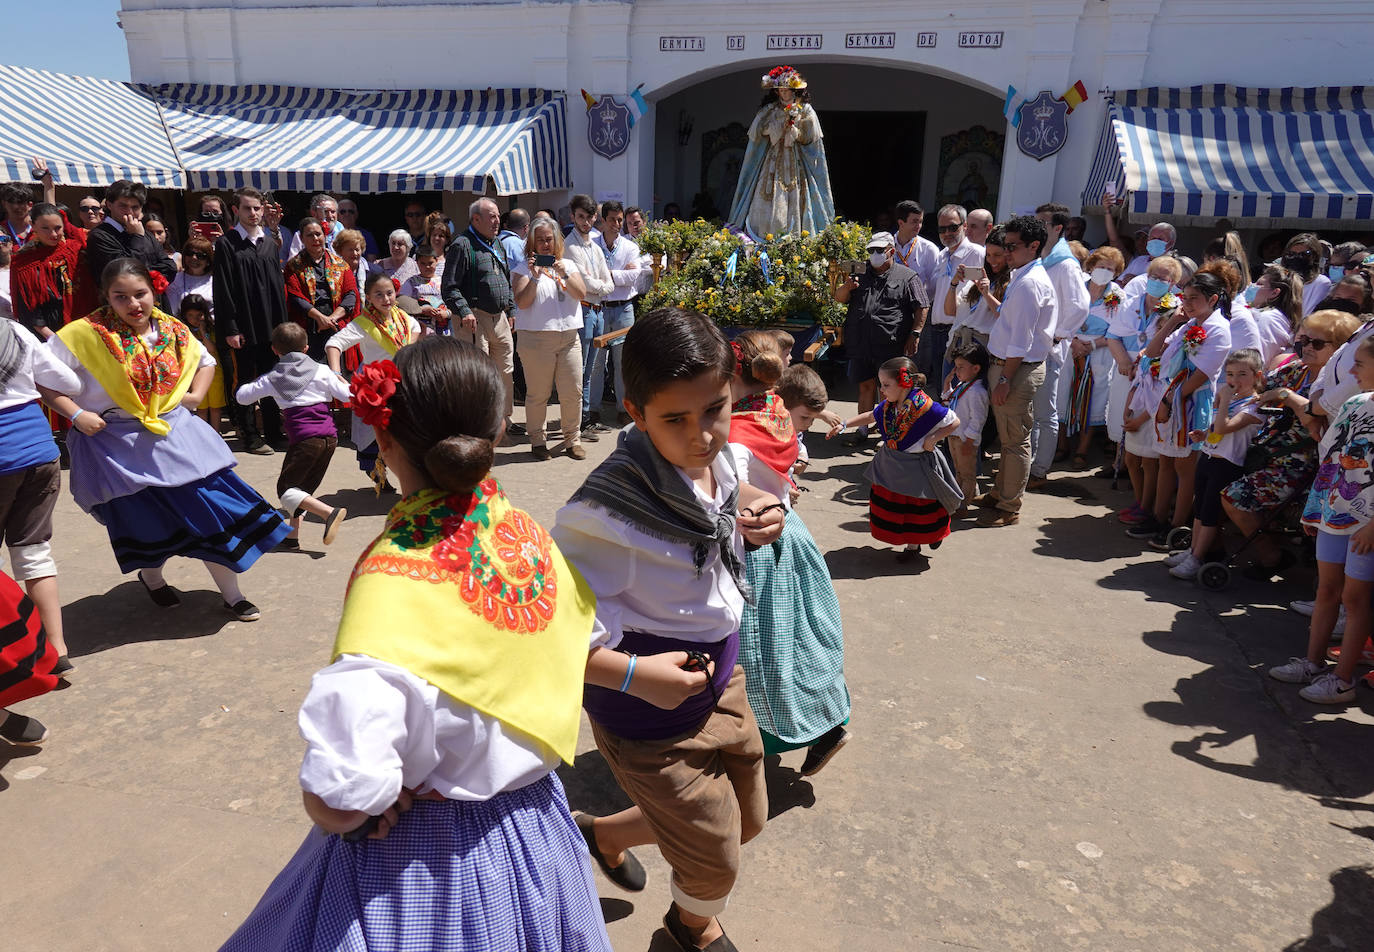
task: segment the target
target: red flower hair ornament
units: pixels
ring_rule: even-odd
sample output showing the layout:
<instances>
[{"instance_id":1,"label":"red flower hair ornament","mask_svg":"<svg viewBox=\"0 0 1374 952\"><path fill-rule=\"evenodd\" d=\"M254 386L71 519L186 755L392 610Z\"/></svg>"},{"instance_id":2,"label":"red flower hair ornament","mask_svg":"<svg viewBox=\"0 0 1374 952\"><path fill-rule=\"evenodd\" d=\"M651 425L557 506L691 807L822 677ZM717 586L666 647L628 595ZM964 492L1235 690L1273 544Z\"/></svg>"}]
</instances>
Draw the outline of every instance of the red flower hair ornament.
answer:
<instances>
[{"instance_id":1,"label":"red flower hair ornament","mask_svg":"<svg viewBox=\"0 0 1374 952\"><path fill-rule=\"evenodd\" d=\"M915 386L915 380L910 370L903 366L898 372L897 377L897 381L900 386L906 389L913 389Z\"/></svg>"},{"instance_id":2,"label":"red flower hair ornament","mask_svg":"<svg viewBox=\"0 0 1374 952\"><path fill-rule=\"evenodd\" d=\"M165 292L169 285L168 279L159 272L153 270L150 274L151 286L155 295L161 295Z\"/></svg>"},{"instance_id":3,"label":"red flower hair ornament","mask_svg":"<svg viewBox=\"0 0 1374 952\"><path fill-rule=\"evenodd\" d=\"M355 414L366 424L373 427L385 427L390 423L392 412L387 403L396 392L401 376L395 364L389 358L360 366L353 374L350 384L351 405Z\"/></svg>"},{"instance_id":4,"label":"red flower hair ornament","mask_svg":"<svg viewBox=\"0 0 1374 952\"><path fill-rule=\"evenodd\" d=\"M733 340L730 345L735 358L737 370L742 370L745 364L742 345L738 340Z\"/></svg>"}]
</instances>

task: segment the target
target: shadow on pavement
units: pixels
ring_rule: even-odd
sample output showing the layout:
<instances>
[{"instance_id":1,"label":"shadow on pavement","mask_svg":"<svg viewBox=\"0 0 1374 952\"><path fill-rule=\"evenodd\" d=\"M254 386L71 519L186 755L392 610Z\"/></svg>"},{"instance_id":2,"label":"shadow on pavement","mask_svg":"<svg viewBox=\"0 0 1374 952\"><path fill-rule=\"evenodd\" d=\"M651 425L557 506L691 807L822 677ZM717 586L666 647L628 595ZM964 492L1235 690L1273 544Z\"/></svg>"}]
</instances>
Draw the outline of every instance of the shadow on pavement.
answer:
<instances>
[{"instance_id":1,"label":"shadow on pavement","mask_svg":"<svg viewBox=\"0 0 1374 952\"><path fill-rule=\"evenodd\" d=\"M628 808L634 804L620 788L600 752L595 749L577 756L572 767L564 764L558 768L557 773L563 785L572 812L586 812L594 816L606 816Z\"/></svg>"},{"instance_id":2,"label":"shadow on pavement","mask_svg":"<svg viewBox=\"0 0 1374 952\"><path fill-rule=\"evenodd\" d=\"M1125 536L1123 525L1115 542L1104 540L1102 526L1105 520L1113 529L1120 525L1114 518L1085 512L1071 518L1045 518L1040 525L1042 537L1036 544L1035 555L1066 559L1081 562L1106 562L1129 556L1140 549L1143 543Z\"/></svg>"},{"instance_id":3,"label":"shadow on pavement","mask_svg":"<svg viewBox=\"0 0 1374 952\"><path fill-rule=\"evenodd\" d=\"M607 924L627 918L633 914L635 907L632 903L623 899L600 897L600 905L604 920Z\"/></svg>"},{"instance_id":4,"label":"shadow on pavement","mask_svg":"<svg viewBox=\"0 0 1374 952\"><path fill-rule=\"evenodd\" d=\"M362 488L342 489L316 498L330 507L345 507L348 511L348 519L360 516L375 516L388 514L392 507L400 498L398 494L393 492L383 492L379 497L373 488ZM315 523L306 522L307 527Z\"/></svg>"},{"instance_id":5,"label":"shadow on pavement","mask_svg":"<svg viewBox=\"0 0 1374 952\"><path fill-rule=\"evenodd\" d=\"M1374 869L1369 866L1351 866L1336 870L1329 877L1334 893L1331 903L1313 914L1310 936L1295 941L1284 948L1283 952L1335 952L1339 950L1368 949L1371 943L1371 925L1374 921Z\"/></svg>"},{"instance_id":6,"label":"shadow on pavement","mask_svg":"<svg viewBox=\"0 0 1374 952\"><path fill-rule=\"evenodd\" d=\"M795 769L783 766L778 755L771 755L765 758L764 767L769 806L768 819L771 820L793 808L798 807L809 809L815 805L816 800L812 784Z\"/></svg>"},{"instance_id":7,"label":"shadow on pavement","mask_svg":"<svg viewBox=\"0 0 1374 952\"><path fill-rule=\"evenodd\" d=\"M163 608L153 604L138 579L120 584L106 593L86 596L63 607L64 632L70 657L75 658L127 644L203 637L215 634L235 620L223 607L223 600L207 574L203 577L207 588L188 591L176 588L183 604L173 608Z\"/></svg>"},{"instance_id":8,"label":"shadow on pavement","mask_svg":"<svg viewBox=\"0 0 1374 952\"><path fill-rule=\"evenodd\" d=\"M4 744L0 749L0 792L7 790L10 785L9 781L2 775L11 762L17 761L40 754L43 750L42 746L27 747Z\"/></svg>"},{"instance_id":9,"label":"shadow on pavement","mask_svg":"<svg viewBox=\"0 0 1374 952\"><path fill-rule=\"evenodd\" d=\"M854 546L831 550L825 553L825 559L832 579L867 579L879 576L909 576L922 574L930 569L931 557L924 554L907 563L897 563L894 550L875 542L874 546Z\"/></svg>"}]
</instances>

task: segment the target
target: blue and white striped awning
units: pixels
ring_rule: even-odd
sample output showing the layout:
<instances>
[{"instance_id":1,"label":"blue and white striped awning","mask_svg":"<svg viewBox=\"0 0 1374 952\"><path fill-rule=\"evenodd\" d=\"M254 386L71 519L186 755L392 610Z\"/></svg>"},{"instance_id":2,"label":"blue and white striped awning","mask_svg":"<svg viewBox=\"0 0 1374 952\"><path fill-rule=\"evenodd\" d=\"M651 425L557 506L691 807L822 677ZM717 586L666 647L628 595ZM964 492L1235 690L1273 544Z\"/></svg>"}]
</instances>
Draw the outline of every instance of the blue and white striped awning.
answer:
<instances>
[{"instance_id":1,"label":"blue and white striped awning","mask_svg":"<svg viewBox=\"0 0 1374 952\"><path fill-rule=\"evenodd\" d=\"M173 85L149 88L161 108L164 121L187 176L188 187L227 189L247 184L261 188L370 193L431 190L484 191L489 178L500 195L570 187L564 95L541 89L466 91L357 91L278 86Z\"/></svg>"},{"instance_id":2,"label":"blue and white striped awning","mask_svg":"<svg viewBox=\"0 0 1374 952\"><path fill-rule=\"evenodd\" d=\"M30 182L31 158L43 158L60 184L98 187L119 179L134 179L152 187L185 188L184 175L162 123L156 102L136 87L126 83L11 66L0 66L0 176L6 181Z\"/></svg>"},{"instance_id":3,"label":"blue and white striped awning","mask_svg":"<svg viewBox=\"0 0 1374 952\"><path fill-rule=\"evenodd\" d=\"M1222 217L1245 225L1295 225L1316 220L1368 220L1374 212L1374 87L1289 88L1275 89L1213 85L1179 89L1156 88L1108 92L1108 113L1082 200L1085 208L1099 207L1105 184L1113 181L1132 221L1146 221L1157 216L1188 224L1209 224Z\"/></svg>"}]
</instances>

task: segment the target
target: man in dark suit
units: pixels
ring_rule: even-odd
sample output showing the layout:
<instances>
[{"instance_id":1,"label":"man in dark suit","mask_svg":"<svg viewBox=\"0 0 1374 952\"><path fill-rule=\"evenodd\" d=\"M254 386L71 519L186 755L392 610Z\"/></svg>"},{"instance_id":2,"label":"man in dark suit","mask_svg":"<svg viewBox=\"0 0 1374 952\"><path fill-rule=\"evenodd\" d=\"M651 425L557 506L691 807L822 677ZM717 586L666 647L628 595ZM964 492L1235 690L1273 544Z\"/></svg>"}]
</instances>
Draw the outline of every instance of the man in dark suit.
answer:
<instances>
[{"instance_id":1,"label":"man in dark suit","mask_svg":"<svg viewBox=\"0 0 1374 952\"><path fill-rule=\"evenodd\" d=\"M238 224L216 240L213 265L216 332L221 342L220 356L232 366L234 390L272 369L277 359L271 348L271 330L287 320L284 284L277 241L263 228L264 221L273 228L279 223L279 211L267 207L262 193L251 186L235 191L232 208ZM274 400L261 400L262 430L257 425L254 405L234 405L239 432L246 451L259 455L271 455L271 444L284 449L281 414Z\"/></svg>"},{"instance_id":2,"label":"man in dark suit","mask_svg":"<svg viewBox=\"0 0 1374 952\"><path fill-rule=\"evenodd\" d=\"M132 257L141 261L153 272L159 273L169 282L177 275L177 266L155 239L145 233L142 221L142 210L147 197L146 187L139 183L127 180L117 180L106 189L106 215L103 221L89 232L87 240L87 259L97 285L105 268L110 262L123 257Z\"/></svg>"}]
</instances>

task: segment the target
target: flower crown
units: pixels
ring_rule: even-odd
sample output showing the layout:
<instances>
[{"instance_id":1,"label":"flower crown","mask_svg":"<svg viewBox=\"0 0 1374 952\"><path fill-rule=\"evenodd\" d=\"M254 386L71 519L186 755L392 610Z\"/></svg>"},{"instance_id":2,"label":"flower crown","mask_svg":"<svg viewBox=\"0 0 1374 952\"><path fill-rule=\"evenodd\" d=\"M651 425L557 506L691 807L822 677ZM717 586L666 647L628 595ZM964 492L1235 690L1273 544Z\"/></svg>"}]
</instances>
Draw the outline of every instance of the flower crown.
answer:
<instances>
[{"instance_id":1,"label":"flower crown","mask_svg":"<svg viewBox=\"0 0 1374 952\"><path fill-rule=\"evenodd\" d=\"M388 403L397 390L397 385L401 378L398 368L391 360L385 359L360 366L354 373L350 382L351 404L354 412L362 422L372 427L389 425L392 413Z\"/></svg>"},{"instance_id":2,"label":"flower crown","mask_svg":"<svg viewBox=\"0 0 1374 952\"><path fill-rule=\"evenodd\" d=\"M802 89L807 87L807 83L797 71L790 66L779 66L772 69L762 77L762 88L767 89L785 88Z\"/></svg>"}]
</instances>

